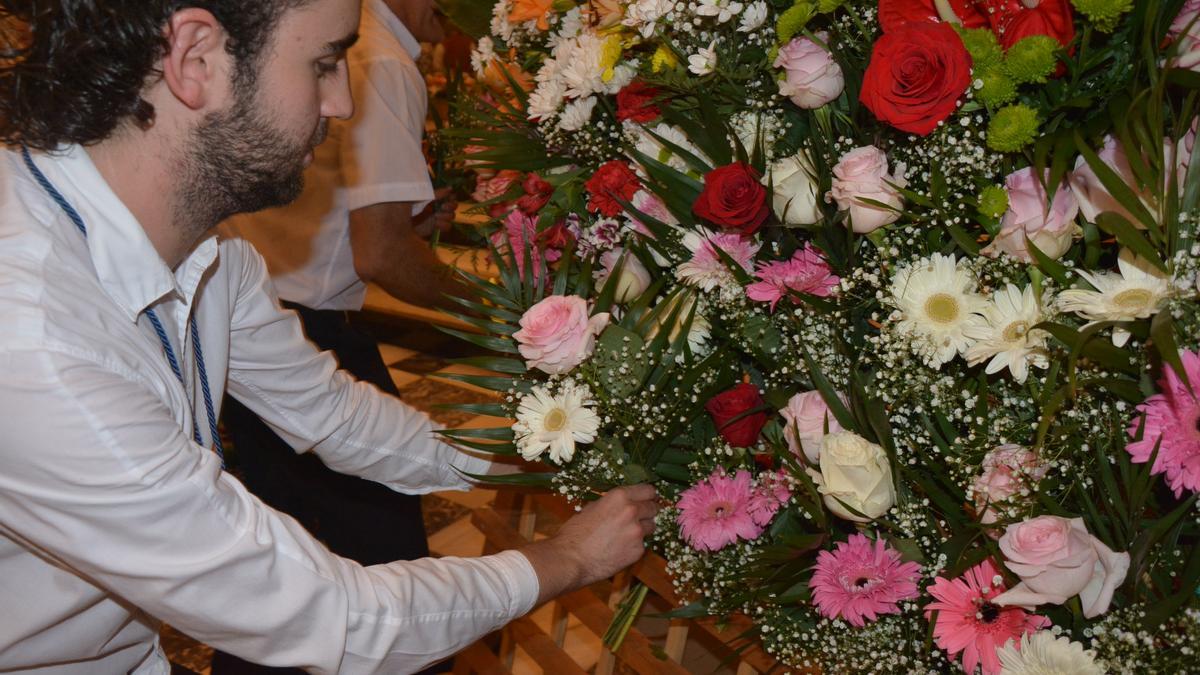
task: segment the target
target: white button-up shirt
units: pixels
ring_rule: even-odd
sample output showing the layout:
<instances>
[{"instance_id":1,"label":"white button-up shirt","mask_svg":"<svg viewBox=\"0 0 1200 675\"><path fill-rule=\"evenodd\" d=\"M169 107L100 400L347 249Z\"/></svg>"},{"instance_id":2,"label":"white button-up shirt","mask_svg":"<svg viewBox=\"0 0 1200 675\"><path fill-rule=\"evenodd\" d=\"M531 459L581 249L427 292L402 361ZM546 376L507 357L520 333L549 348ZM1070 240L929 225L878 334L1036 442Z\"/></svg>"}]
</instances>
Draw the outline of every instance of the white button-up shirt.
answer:
<instances>
[{"instance_id":1,"label":"white button-up shirt","mask_svg":"<svg viewBox=\"0 0 1200 675\"><path fill-rule=\"evenodd\" d=\"M196 419L206 447L211 441L187 319L196 314L213 402L218 406L226 388L299 449L312 448L330 467L412 493L468 486L459 472L484 473L490 464L435 440L427 417L336 369L334 359L306 343L296 316L277 307L262 260L244 241L205 239L174 272L161 259L138 223L105 182L84 150L73 146L58 156L34 154L35 163L81 215L90 233L86 239L32 177L18 151L0 150L0 672L78 675L169 672L156 638L160 620L225 651L272 665L297 665L318 673L407 672L452 653L530 609L539 591L536 577L526 557L514 551L476 559L433 559L364 567L331 554L292 519L265 506L222 469L214 453L191 438ZM153 306L178 354L186 385L181 386L144 314Z\"/></svg>"},{"instance_id":2,"label":"white button-up shirt","mask_svg":"<svg viewBox=\"0 0 1200 675\"><path fill-rule=\"evenodd\" d=\"M330 120L328 139L314 151L314 160L305 172L305 192L293 204L229 219L226 230L251 241L266 259L279 297L318 310L361 310L367 287L357 275L351 246L349 212L386 202L411 202L417 214L435 197L421 145L425 125L427 102L425 82L413 60L420 54L420 46L396 15L380 0L364 2L359 41L348 52L347 61L356 113L350 120Z\"/></svg>"}]
</instances>

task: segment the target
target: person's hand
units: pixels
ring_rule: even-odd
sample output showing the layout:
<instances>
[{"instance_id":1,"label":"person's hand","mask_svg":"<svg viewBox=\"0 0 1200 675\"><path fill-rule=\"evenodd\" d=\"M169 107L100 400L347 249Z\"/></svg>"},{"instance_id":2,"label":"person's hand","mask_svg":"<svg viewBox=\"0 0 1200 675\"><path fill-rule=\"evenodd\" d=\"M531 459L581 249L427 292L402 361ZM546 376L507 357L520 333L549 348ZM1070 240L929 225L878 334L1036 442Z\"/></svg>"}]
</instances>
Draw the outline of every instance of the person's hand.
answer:
<instances>
[{"instance_id":1,"label":"person's hand","mask_svg":"<svg viewBox=\"0 0 1200 675\"><path fill-rule=\"evenodd\" d=\"M563 525L555 536L520 549L533 566L540 583L539 604L564 593L609 577L640 559L644 553L644 539L654 531L654 519L659 509L655 489L645 484L628 487L616 488L586 507Z\"/></svg>"},{"instance_id":2,"label":"person's hand","mask_svg":"<svg viewBox=\"0 0 1200 675\"><path fill-rule=\"evenodd\" d=\"M434 232L448 232L453 224L457 207L451 188L445 187L435 190L435 199L413 218L414 228L418 235L427 239L433 236Z\"/></svg>"}]
</instances>

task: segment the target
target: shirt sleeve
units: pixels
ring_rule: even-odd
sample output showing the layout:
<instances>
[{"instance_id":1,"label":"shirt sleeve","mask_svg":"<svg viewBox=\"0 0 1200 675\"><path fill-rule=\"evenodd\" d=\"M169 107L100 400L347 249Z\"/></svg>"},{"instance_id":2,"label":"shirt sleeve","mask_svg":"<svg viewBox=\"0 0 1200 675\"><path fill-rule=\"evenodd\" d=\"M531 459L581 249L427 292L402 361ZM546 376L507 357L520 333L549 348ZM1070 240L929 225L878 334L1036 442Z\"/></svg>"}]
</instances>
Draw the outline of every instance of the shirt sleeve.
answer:
<instances>
[{"instance_id":1,"label":"shirt sleeve","mask_svg":"<svg viewBox=\"0 0 1200 675\"><path fill-rule=\"evenodd\" d=\"M421 144L424 131L427 103L424 79L411 59L383 55L363 56L371 51L363 48L350 51L349 64L353 98L356 108L355 116L348 120L334 122L334 135L339 148L343 187L349 210L390 202L414 202L414 214L423 209L434 195Z\"/></svg>"},{"instance_id":2,"label":"shirt sleeve","mask_svg":"<svg viewBox=\"0 0 1200 675\"><path fill-rule=\"evenodd\" d=\"M0 393L0 520L6 532L38 555L202 641L248 659L266 664L299 666L315 673L409 672L451 654L530 609L537 596L537 579L528 561L518 551L474 559L443 558L365 567L330 554L293 520L265 506L225 472L212 452L192 443L151 385L120 366L74 348L49 346L0 352L0 371L5 373Z\"/></svg>"},{"instance_id":3,"label":"shirt sleeve","mask_svg":"<svg viewBox=\"0 0 1200 675\"><path fill-rule=\"evenodd\" d=\"M263 259L242 240L232 240L222 251L222 263L243 266L232 318L228 390L298 451L313 450L330 469L374 480L404 493L419 494L448 489L467 490L472 485L462 474L488 474L492 462L462 452L438 438L431 420L423 413L338 369L333 356L319 352L305 337L296 313L281 308L275 299Z\"/></svg>"}]
</instances>

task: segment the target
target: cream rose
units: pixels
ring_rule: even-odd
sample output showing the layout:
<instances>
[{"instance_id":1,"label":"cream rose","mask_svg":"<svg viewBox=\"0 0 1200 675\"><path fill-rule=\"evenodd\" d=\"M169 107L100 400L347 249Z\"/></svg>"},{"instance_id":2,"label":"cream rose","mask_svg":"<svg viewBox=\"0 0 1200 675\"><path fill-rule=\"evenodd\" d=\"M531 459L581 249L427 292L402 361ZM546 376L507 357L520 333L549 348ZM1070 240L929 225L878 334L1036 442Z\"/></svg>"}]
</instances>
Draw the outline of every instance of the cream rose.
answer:
<instances>
[{"instance_id":1,"label":"cream rose","mask_svg":"<svg viewBox=\"0 0 1200 675\"><path fill-rule=\"evenodd\" d=\"M807 37L802 36L793 39L780 49L772 66L785 69L784 77L779 83L780 94L789 97L794 104L803 109L813 109L818 108L836 99L844 90L844 76L841 67L834 59L827 47ZM814 34L821 43L828 44L828 32L818 32Z\"/></svg>"},{"instance_id":2,"label":"cream rose","mask_svg":"<svg viewBox=\"0 0 1200 675\"><path fill-rule=\"evenodd\" d=\"M854 232L862 234L868 233L897 220L905 200L896 188L907 186L902 164L893 173L889 175L886 154L875 146L864 146L852 150L843 156L833 168L834 180L826 198L836 201L840 210L849 211L850 223ZM864 198L892 207L885 208L864 202Z\"/></svg>"},{"instance_id":3,"label":"cream rose","mask_svg":"<svg viewBox=\"0 0 1200 675\"><path fill-rule=\"evenodd\" d=\"M1055 516L1042 516L1009 526L998 544L1006 559L1006 566L1021 578L1021 582L1009 590L995 597L993 601L1001 606L1016 605L1031 608L1040 604L1061 604L1074 595L1079 595L1084 615L1091 619L1107 611L1114 591L1125 580L1130 562L1130 554L1114 552L1088 532L1081 518L1067 519Z\"/></svg>"},{"instance_id":4,"label":"cream rose","mask_svg":"<svg viewBox=\"0 0 1200 675\"><path fill-rule=\"evenodd\" d=\"M812 464L818 464L822 441L827 434L843 430L818 391L809 391L794 395L780 412L785 422L784 435L791 452L798 456L802 455Z\"/></svg>"},{"instance_id":5,"label":"cream rose","mask_svg":"<svg viewBox=\"0 0 1200 675\"><path fill-rule=\"evenodd\" d=\"M577 296L553 296L547 297L527 310L519 322L521 329L512 335L518 344L518 350L526 360L528 366L550 374L561 374L570 371L594 352L595 336L601 332L609 321L609 314L601 313L589 318L586 300Z\"/></svg>"},{"instance_id":6,"label":"cream rose","mask_svg":"<svg viewBox=\"0 0 1200 675\"><path fill-rule=\"evenodd\" d=\"M763 179L763 183L773 188L772 202L774 213L784 225L806 225L818 222L823 217L818 203L817 184L811 160L805 151L801 151L795 155L778 160L772 163Z\"/></svg>"},{"instance_id":7,"label":"cream rose","mask_svg":"<svg viewBox=\"0 0 1200 675\"><path fill-rule=\"evenodd\" d=\"M1026 245L1027 238L1043 253L1051 258L1059 258L1070 248L1076 227L1074 220L1079 210L1078 202L1065 184L1058 187L1052 201L1048 201L1046 191L1030 166L1010 174L1006 179L1006 187L1009 198L1009 207L1001 220L1001 231L992 243L981 252L986 255L997 257L1004 252L1019 260L1029 263L1034 260Z\"/></svg>"},{"instance_id":8,"label":"cream rose","mask_svg":"<svg viewBox=\"0 0 1200 675\"><path fill-rule=\"evenodd\" d=\"M810 469L825 504L836 516L856 522L869 522L885 514L895 502L895 496L891 466L885 452L879 445L868 442L859 435L846 431L839 431L825 436L821 445L819 461L820 473L816 474ZM846 506L860 512L865 518L849 511Z\"/></svg>"},{"instance_id":9,"label":"cream rose","mask_svg":"<svg viewBox=\"0 0 1200 675\"><path fill-rule=\"evenodd\" d=\"M619 275L616 282L615 301L620 304L629 302L641 296L651 284L651 278L649 272L635 255L619 247L605 252L600 259L601 266L597 280L597 288L603 288L608 282L614 272L620 266Z\"/></svg>"}]
</instances>

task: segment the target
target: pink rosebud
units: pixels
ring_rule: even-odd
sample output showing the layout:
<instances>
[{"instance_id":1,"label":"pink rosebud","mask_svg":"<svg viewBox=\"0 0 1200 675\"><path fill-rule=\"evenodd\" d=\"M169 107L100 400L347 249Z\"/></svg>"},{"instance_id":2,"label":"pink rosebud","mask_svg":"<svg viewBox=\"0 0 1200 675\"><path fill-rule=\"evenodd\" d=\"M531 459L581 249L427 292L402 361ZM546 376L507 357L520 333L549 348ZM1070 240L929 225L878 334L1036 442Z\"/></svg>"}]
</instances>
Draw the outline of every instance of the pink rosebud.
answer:
<instances>
[{"instance_id":1,"label":"pink rosebud","mask_svg":"<svg viewBox=\"0 0 1200 675\"><path fill-rule=\"evenodd\" d=\"M1126 578L1130 560L1129 553L1117 553L1088 533L1081 518L1067 519L1055 516L1042 516L1008 526L998 545L1006 558L1006 566L1021 578L1021 583L994 598L995 603L1002 606L1014 605L1031 608L1039 604L1061 604L1074 595L1080 595L1084 616L1093 618L1107 611L1114 591Z\"/></svg>"},{"instance_id":2,"label":"pink rosebud","mask_svg":"<svg viewBox=\"0 0 1200 675\"><path fill-rule=\"evenodd\" d=\"M818 391L809 391L794 395L780 412L785 422L785 438L792 453L798 456L802 455L813 465L819 462L821 443L826 434L843 430Z\"/></svg>"},{"instance_id":3,"label":"pink rosebud","mask_svg":"<svg viewBox=\"0 0 1200 675\"><path fill-rule=\"evenodd\" d=\"M550 374L561 374L570 371L593 353L595 345L595 336L602 332L609 320L609 313L601 313L589 318L586 300L577 296L554 296L547 297L527 310L519 322L521 328L513 336L518 343L519 352L526 360L528 366Z\"/></svg>"},{"instance_id":4,"label":"pink rosebud","mask_svg":"<svg viewBox=\"0 0 1200 675\"><path fill-rule=\"evenodd\" d=\"M1059 258L1070 248L1076 227L1074 220L1079 210L1078 202L1065 183L1059 186L1054 195L1053 201L1048 206L1046 193L1041 181L1034 175L1032 167L1026 167L1011 174L1005 179L1009 200L1009 207L1001 220L1001 231L992 243L981 252L986 255L997 258L1002 251L1023 262L1033 262L1033 257L1026 247L1026 238L1034 243L1039 250L1051 258Z\"/></svg>"},{"instance_id":5,"label":"pink rosebud","mask_svg":"<svg viewBox=\"0 0 1200 675\"><path fill-rule=\"evenodd\" d=\"M981 523L988 524L996 522L998 516L990 505L1007 500L1024 488L1031 488L1046 475L1048 468L1041 462L1036 454L1019 445L1003 445L995 448L985 456L982 465L982 473L974 482L974 498L977 509L983 509L980 517Z\"/></svg>"},{"instance_id":6,"label":"pink rosebud","mask_svg":"<svg viewBox=\"0 0 1200 675\"><path fill-rule=\"evenodd\" d=\"M772 66L785 69L785 79L779 82L780 95L789 97L794 104L803 109L816 109L837 98L844 89L844 76L841 68L827 48L807 37L801 36L790 41L780 49ZM823 43L827 43L829 35L825 32L819 32L814 35Z\"/></svg>"},{"instance_id":7,"label":"pink rosebud","mask_svg":"<svg viewBox=\"0 0 1200 675\"><path fill-rule=\"evenodd\" d=\"M843 156L833 168L834 178L827 198L836 201L840 210L849 211L851 227L855 233L865 234L896 221L905 201L897 188L907 186L902 165L898 166L894 174L888 174L887 158L884 152L873 146L864 146L852 150ZM868 199L892 208L884 208L861 200Z\"/></svg>"}]
</instances>

